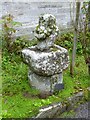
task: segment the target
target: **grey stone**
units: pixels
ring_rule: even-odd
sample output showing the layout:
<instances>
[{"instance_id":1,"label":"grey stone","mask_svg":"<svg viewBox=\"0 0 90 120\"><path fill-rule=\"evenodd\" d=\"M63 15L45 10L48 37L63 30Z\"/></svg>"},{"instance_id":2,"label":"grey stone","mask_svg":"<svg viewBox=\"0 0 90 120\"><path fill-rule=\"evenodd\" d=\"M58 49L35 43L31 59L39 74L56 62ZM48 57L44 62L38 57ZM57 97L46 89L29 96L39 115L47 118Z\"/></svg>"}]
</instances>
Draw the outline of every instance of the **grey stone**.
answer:
<instances>
[{"instance_id":1,"label":"grey stone","mask_svg":"<svg viewBox=\"0 0 90 120\"><path fill-rule=\"evenodd\" d=\"M37 45L37 48L41 50L42 51L46 49L48 49L54 45L54 42L56 38L57 35L58 37L59 31L59 30L57 26L56 25L56 19L53 15L49 14L43 14L45 15L41 15L39 18L39 22L35 29L34 34L35 32L35 37L40 41Z\"/></svg>"},{"instance_id":2,"label":"grey stone","mask_svg":"<svg viewBox=\"0 0 90 120\"><path fill-rule=\"evenodd\" d=\"M38 75L30 70L29 71L28 76L30 84L37 89L43 92L53 92L55 88L56 83L57 85L62 83L63 81L62 77L62 73L53 75L54 76L42 76Z\"/></svg>"},{"instance_id":3,"label":"grey stone","mask_svg":"<svg viewBox=\"0 0 90 120\"><path fill-rule=\"evenodd\" d=\"M84 92L80 92L78 93L71 97L67 98L67 99L68 100L57 103L55 103L51 105L44 107L39 110L39 114L34 118L60 118L60 115L64 112L68 110L70 110L74 109L74 108L78 102L81 102L79 101L83 100ZM73 100L76 100L74 103ZM75 117L78 116L77 114ZM67 101L67 105L66 103Z\"/></svg>"},{"instance_id":4,"label":"grey stone","mask_svg":"<svg viewBox=\"0 0 90 120\"><path fill-rule=\"evenodd\" d=\"M64 84L58 83L60 84L56 84L54 88L54 90L58 91L64 89Z\"/></svg>"},{"instance_id":5,"label":"grey stone","mask_svg":"<svg viewBox=\"0 0 90 120\"><path fill-rule=\"evenodd\" d=\"M67 68L69 63L69 59L67 50L59 46L55 45L54 48L55 50L56 48L56 51L50 50L51 51L46 51L42 52L37 50L36 52L35 47L31 47L31 49L29 48L23 50L22 53L24 60L28 65L32 71L39 75L46 76L48 76L61 73L63 70L64 69L66 69Z\"/></svg>"},{"instance_id":6,"label":"grey stone","mask_svg":"<svg viewBox=\"0 0 90 120\"><path fill-rule=\"evenodd\" d=\"M64 48L54 44L54 42L59 33L59 30L57 26L56 25L56 19L53 15L49 14L43 14L45 15L41 15L39 19L39 22L35 29L35 36L38 40L39 41L37 45L27 48L23 50L22 51L22 56L25 63L29 66L29 70L28 77L31 85L37 89L38 89L42 92L54 92L55 88L59 90L63 88L62 87L60 84L63 84L63 76L62 74L63 70L67 68L69 64L69 60L68 51Z\"/></svg>"},{"instance_id":7,"label":"grey stone","mask_svg":"<svg viewBox=\"0 0 90 120\"><path fill-rule=\"evenodd\" d=\"M51 105L48 107L41 109L40 108L39 114L35 117L38 118L53 118L56 113L57 113L58 109L62 108L62 104L61 103L57 103L52 105Z\"/></svg>"},{"instance_id":8,"label":"grey stone","mask_svg":"<svg viewBox=\"0 0 90 120\"><path fill-rule=\"evenodd\" d=\"M90 113L89 115L90 111L89 106L90 102L85 102L87 103L84 103L78 106L75 110L75 118L82 118L88 120L90 120Z\"/></svg>"},{"instance_id":9,"label":"grey stone","mask_svg":"<svg viewBox=\"0 0 90 120\"><path fill-rule=\"evenodd\" d=\"M43 41L39 41L36 47L38 49L42 51L44 50L48 50L50 47L54 46L55 36L53 35L51 36L47 39Z\"/></svg>"}]
</instances>

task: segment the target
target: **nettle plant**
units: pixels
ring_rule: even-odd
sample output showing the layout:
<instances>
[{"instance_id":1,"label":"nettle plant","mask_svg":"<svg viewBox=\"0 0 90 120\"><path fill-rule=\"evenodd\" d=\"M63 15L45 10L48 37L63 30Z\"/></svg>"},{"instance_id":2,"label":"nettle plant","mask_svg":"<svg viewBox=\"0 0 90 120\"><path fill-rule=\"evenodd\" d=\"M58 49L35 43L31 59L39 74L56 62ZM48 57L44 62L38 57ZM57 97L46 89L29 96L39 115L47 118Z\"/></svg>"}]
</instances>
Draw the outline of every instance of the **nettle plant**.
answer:
<instances>
[{"instance_id":1,"label":"nettle plant","mask_svg":"<svg viewBox=\"0 0 90 120\"><path fill-rule=\"evenodd\" d=\"M2 25L2 35L1 33L2 39L2 49L6 48L9 52L11 52L13 48L12 45L13 47L13 41L14 43L13 36L16 32L15 26L19 26L22 24L18 22L16 22L12 19L14 18L13 15L9 14L1 17L3 18L0 20L0 22Z\"/></svg>"}]
</instances>

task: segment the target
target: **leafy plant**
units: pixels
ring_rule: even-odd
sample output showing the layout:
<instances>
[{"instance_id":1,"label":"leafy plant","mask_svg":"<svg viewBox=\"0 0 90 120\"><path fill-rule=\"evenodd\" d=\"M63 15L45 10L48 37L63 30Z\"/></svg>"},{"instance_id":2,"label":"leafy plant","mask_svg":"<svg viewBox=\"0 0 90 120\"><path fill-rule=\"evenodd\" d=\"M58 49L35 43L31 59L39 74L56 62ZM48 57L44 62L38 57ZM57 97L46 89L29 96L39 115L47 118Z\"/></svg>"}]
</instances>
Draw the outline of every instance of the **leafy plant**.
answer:
<instances>
[{"instance_id":1,"label":"leafy plant","mask_svg":"<svg viewBox=\"0 0 90 120\"><path fill-rule=\"evenodd\" d=\"M67 33L61 34L62 35L58 37L55 42L56 44L61 46L67 49L71 52L72 52L73 43L73 39L74 35L72 32ZM78 36L77 49L77 54L82 54L82 46L79 39L80 39L80 36Z\"/></svg>"},{"instance_id":2,"label":"leafy plant","mask_svg":"<svg viewBox=\"0 0 90 120\"><path fill-rule=\"evenodd\" d=\"M65 34L61 34L61 36L60 36L56 39L55 44L59 45L66 48L67 48L70 52L72 47L73 33L63 33Z\"/></svg>"},{"instance_id":3,"label":"leafy plant","mask_svg":"<svg viewBox=\"0 0 90 120\"><path fill-rule=\"evenodd\" d=\"M17 25L17 27L21 25L21 23L17 22L16 23L13 19L14 17L10 14L7 15L2 17L2 21L1 19L0 22L2 25L2 32L0 33L2 33L0 37L0 39L2 39L1 43L0 41L0 47L2 43L2 49L6 49L9 51L7 52L13 53L13 52L17 53L21 53L20 52L23 48L31 46L37 44L38 41L34 39L35 40L29 41L31 40L28 40L26 36L19 37L15 39L14 40L14 35L16 32L15 26L16 27Z\"/></svg>"},{"instance_id":4,"label":"leafy plant","mask_svg":"<svg viewBox=\"0 0 90 120\"><path fill-rule=\"evenodd\" d=\"M38 42L38 40L37 39L29 40L25 37L23 36L22 37L18 37L13 43L13 46L14 52L19 53L20 53L23 48L26 48L37 44Z\"/></svg>"},{"instance_id":5,"label":"leafy plant","mask_svg":"<svg viewBox=\"0 0 90 120\"><path fill-rule=\"evenodd\" d=\"M13 48L12 46L13 44L13 35L15 34L16 30L14 27L22 24L18 22L16 22L12 19L15 18L10 14L3 16L1 20L0 21L1 25L2 23L2 32L1 36L2 40L2 49L7 48L8 51L11 52Z\"/></svg>"}]
</instances>

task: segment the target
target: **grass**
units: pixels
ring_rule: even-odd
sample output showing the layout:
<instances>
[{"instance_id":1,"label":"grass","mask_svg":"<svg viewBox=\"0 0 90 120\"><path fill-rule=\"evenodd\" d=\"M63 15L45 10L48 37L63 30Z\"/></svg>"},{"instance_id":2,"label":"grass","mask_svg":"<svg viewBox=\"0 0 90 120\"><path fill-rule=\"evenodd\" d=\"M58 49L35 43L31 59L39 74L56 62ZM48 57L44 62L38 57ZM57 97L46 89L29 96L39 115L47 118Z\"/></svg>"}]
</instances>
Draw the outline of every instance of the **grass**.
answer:
<instances>
[{"instance_id":1,"label":"grass","mask_svg":"<svg viewBox=\"0 0 90 120\"><path fill-rule=\"evenodd\" d=\"M86 91L86 96L88 96L88 94L86 88L88 87L88 83L89 77L88 78L87 68L85 64L83 56L77 56L76 61L75 73L73 79L70 75L69 72L69 68L65 71L64 72L64 82L65 88L58 93L57 95L53 95L49 97L46 99L41 99L37 97L37 95L39 92L31 87L28 82L27 74L28 68L22 61L21 57L13 53L10 57L10 54L6 51L3 52L2 71L2 78L3 82L2 86L3 89L2 94L3 92L2 105L2 112L3 118L28 118L35 116L40 108L40 107L48 105L55 102L59 102L64 100L68 97L71 96L76 93L82 89L82 90Z\"/></svg>"},{"instance_id":2,"label":"grass","mask_svg":"<svg viewBox=\"0 0 90 120\"><path fill-rule=\"evenodd\" d=\"M1 96L2 88L2 80L1 71L0 73L0 114L2 111L2 94ZM0 52L0 72L1 70L1 50ZM0 118L1 120L1 116Z\"/></svg>"}]
</instances>

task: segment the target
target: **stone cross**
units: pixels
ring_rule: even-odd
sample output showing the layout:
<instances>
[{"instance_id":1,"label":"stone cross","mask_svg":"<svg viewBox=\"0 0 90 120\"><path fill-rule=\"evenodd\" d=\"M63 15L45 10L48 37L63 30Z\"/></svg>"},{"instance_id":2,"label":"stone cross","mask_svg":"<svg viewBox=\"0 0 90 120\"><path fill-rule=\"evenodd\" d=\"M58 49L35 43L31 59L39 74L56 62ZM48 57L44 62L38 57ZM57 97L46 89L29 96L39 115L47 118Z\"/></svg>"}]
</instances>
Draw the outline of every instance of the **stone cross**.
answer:
<instances>
[{"instance_id":1,"label":"stone cross","mask_svg":"<svg viewBox=\"0 0 90 120\"><path fill-rule=\"evenodd\" d=\"M32 86L44 93L47 92L52 92L52 94L55 90L59 90L63 89L63 70L64 70L68 67L69 63L69 60L68 51L64 48L54 44L54 42L59 33L59 30L57 26L56 25L56 19L53 15L49 14L44 14L39 17L39 22L35 29L35 33L34 31L35 36L38 40L39 41L37 45L27 48L23 50L22 51L22 55L24 62L28 65L29 69L28 74L28 78L31 85Z\"/></svg>"}]
</instances>

